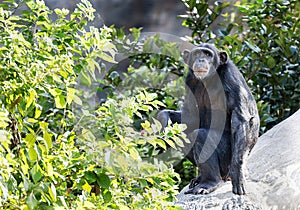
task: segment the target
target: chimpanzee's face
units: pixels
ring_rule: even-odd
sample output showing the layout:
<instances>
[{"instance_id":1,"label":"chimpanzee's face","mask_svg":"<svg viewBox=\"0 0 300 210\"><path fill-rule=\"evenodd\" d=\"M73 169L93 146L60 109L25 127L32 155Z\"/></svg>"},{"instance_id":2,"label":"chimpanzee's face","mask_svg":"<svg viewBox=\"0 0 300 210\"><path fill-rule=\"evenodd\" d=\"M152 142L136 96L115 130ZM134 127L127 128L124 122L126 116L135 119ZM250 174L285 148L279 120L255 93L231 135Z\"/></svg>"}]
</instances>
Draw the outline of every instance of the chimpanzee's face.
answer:
<instances>
[{"instance_id":1,"label":"chimpanzee's face","mask_svg":"<svg viewBox=\"0 0 300 210\"><path fill-rule=\"evenodd\" d=\"M189 66L189 68L191 72L197 78L202 80L211 76L215 74L217 69L220 64L223 64L227 62L227 53L225 52L219 52L213 45L209 44L203 44L194 48L190 51L186 50L184 52L183 57L185 61Z\"/></svg>"},{"instance_id":2,"label":"chimpanzee's face","mask_svg":"<svg viewBox=\"0 0 300 210\"><path fill-rule=\"evenodd\" d=\"M213 73L209 71L213 71L215 69L212 69L213 63L214 54L212 50L205 48L199 47L190 52L190 63L193 73L197 78L202 79L206 77L209 73Z\"/></svg>"}]
</instances>

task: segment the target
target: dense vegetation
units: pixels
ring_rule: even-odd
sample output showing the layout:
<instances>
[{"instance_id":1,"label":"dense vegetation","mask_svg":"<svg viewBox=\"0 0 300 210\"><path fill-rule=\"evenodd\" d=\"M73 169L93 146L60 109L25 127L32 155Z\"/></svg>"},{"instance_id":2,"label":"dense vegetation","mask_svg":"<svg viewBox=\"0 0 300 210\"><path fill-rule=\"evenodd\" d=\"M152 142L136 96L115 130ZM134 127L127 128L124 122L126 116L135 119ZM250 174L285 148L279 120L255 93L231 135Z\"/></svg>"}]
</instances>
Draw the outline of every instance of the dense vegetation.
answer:
<instances>
[{"instance_id":1,"label":"dense vegetation","mask_svg":"<svg viewBox=\"0 0 300 210\"><path fill-rule=\"evenodd\" d=\"M183 133L184 125L170 126L162 133L160 124L152 117L163 107L178 109L183 98L185 66L182 62L177 44L164 41L159 36L140 38L141 29L132 29L130 36L126 36L121 30L107 27L97 28L88 25L89 21L93 20L95 11L87 0L83 0L71 14L65 9L56 9L52 11L40 0L31 0L19 1L10 0L0 6L0 141L0 209L176 209L173 205L181 178L172 166L183 158L174 149L183 146L183 141L187 141ZM244 73L257 98L262 120L262 131L290 115L299 108L299 4L295 1L269 2L266 7L261 0L252 4L236 5L243 19L239 25L229 21L229 15L221 14L227 4L218 4L211 9L205 1L185 1L189 12L184 18L184 24L192 29L194 42L213 40L219 46L230 52L231 57ZM139 63L122 70L107 67L115 63L115 55L123 52L132 64ZM185 184L195 174L187 161L176 164ZM220 34L215 35L208 27L219 15L226 19ZM105 92L108 96L99 101L96 92ZM29 8L17 15L17 9L25 4Z\"/></svg>"},{"instance_id":2,"label":"dense vegetation","mask_svg":"<svg viewBox=\"0 0 300 210\"><path fill-rule=\"evenodd\" d=\"M148 208L153 209L171 206L177 191L178 176L170 165L152 158L159 150L165 149L167 144L175 147L175 142L181 143L176 137L183 128L176 126L159 135L160 123L151 124L143 119L142 129L138 130L133 127L134 121L142 118L156 108L163 105L157 98L156 94L145 91L123 92L113 96L100 106L93 106L93 102L95 90L91 90L99 75L106 74L103 62L114 62L116 48L112 41L112 29L104 27L100 29L87 26L88 21L93 19L94 10L88 1L83 0L74 12L68 16L69 11L62 9L49 10L42 1L25 1L29 9L18 16L13 13L18 5L10 4L11 8L0 7L0 51L1 61L0 68L1 110L0 115L1 159L0 180L0 208L19 209L51 209L55 208L94 209L124 209L128 208L141 209ZM54 22L49 16L55 15Z\"/></svg>"}]
</instances>

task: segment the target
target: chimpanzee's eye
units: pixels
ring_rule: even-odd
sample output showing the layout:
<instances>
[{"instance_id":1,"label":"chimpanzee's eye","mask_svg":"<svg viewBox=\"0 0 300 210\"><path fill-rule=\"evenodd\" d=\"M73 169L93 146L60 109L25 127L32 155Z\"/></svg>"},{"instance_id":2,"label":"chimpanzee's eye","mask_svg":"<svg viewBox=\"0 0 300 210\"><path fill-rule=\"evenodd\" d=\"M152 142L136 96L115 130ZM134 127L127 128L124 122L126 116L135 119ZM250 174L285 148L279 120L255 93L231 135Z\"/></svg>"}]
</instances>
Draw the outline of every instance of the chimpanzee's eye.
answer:
<instances>
[{"instance_id":1,"label":"chimpanzee's eye","mask_svg":"<svg viewBox=\"0 0 300 210\"><path fill-rule=\"evenodd\" d=\"M211 57L212 57L212 55L210 51L203 50L205 51L202 52L206 55L204 56Z\"/></svg>"},{"instance_id":2,"label":"chimpanzee's eye","mask_svg":"<svg viewBox=\"0 0 300 210\"><path fill-rule=\"evenodd\" d=\"M201 52L198 51L194 52L193 56L194 54L194 58L199 58L200 57L200 53Z\"/></svg>"}]
</instances>

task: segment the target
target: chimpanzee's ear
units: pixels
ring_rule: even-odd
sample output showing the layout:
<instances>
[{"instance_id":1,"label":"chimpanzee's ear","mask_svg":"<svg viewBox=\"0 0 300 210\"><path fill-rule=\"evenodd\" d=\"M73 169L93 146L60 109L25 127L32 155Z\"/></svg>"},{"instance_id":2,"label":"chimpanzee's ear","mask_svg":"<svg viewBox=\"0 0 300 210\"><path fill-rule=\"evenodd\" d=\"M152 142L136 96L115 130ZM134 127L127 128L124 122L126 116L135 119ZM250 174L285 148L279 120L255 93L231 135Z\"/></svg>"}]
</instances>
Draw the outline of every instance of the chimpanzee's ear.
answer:
<instances>
[{"instance_id":1,"label":"chimpanzee's ear","mask_svg":"<svg viewBox=\"0 0 300 210\"><path fill-rule=\"evenodd\" d=\"M185 63L188 63L188 60L190 52L190 51L186 49L183 51L183 55L182 56Z\"/></svg>"},{"instance_id":2,"label":"chimpanzee's ear","mask_svg":"<svg viewBox=\"0 0 300 210\"><path fill-rule=\"evenodd\" d=\"M220 61L220 65L226 64L228 61L228 56L227 52L223 51L220 51L219 54Z\"/></svg>"}]
</instances>

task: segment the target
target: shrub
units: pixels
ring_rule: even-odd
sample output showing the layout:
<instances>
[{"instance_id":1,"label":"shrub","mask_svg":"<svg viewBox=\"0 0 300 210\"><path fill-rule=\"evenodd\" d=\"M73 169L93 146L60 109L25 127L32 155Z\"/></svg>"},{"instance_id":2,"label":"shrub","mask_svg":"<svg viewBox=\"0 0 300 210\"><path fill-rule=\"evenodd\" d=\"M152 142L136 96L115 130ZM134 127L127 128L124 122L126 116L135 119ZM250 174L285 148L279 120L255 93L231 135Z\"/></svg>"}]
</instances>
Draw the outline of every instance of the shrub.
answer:
<instances>
[{"instance_id":1,"label":"shrub","mask_svg":"<svg viewBox=\"0 0 300 210\"><path fill-rule=\"evenodd\" d=\"M87 26L88 21L93 19L94 10L88 0L82 0L71 15L67 9L56 9L52 11L41 1L25 0L18 3L14 1L0 6L0 55L2 59L0 65L0 103L1 107L0 116L0 190L0 206L4 209L134 209L172 209L174 196L177 192L176 182L179 178L170 165L154 157L169 146L174 147L183 143L179 139L183 127L176 125L170 127L163 133L159 133L160 125L156 120L152 123L146 120L141 120L141 130L135 129L132 122L162 105L157 99L157 94L144 91L129 96L126 92L114 95L101 105L91 109L90 93L96 93L92 86L97 80L97 75L106 73L101 61L114 62L116 48L112 41L112 29L104 27L100 29ZM15 16L16 11L25 2L28 9ZM50 15L55 15L55 20L50 19Z\"/></svg>"}]
</instances>

